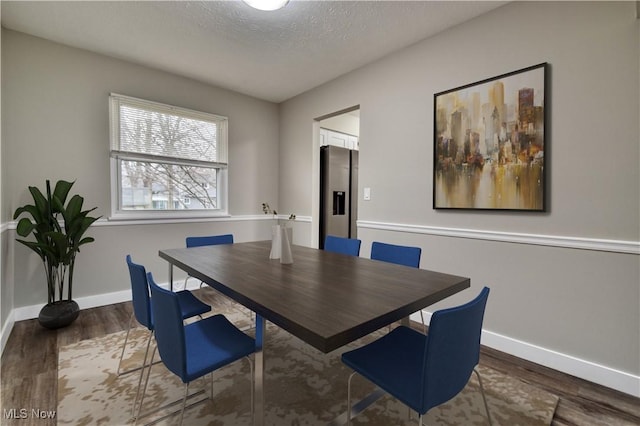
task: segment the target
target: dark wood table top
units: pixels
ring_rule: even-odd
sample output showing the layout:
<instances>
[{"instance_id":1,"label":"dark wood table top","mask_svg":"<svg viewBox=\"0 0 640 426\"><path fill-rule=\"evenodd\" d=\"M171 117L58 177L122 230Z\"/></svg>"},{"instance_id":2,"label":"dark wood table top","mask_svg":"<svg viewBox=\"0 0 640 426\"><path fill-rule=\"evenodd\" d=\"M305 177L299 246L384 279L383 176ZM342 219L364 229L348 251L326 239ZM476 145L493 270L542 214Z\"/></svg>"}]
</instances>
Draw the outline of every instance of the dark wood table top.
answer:
<instances>
[{"instance_id":1,"label":"dark wood table top","mask_svg":"<svg viewBox=\"0 0 640 426\"><path fill-rule=\"evenodd\" d=\"M204 282L321 351L327 353L458 292L471 286L469 278L402 266L358 257L348 256L300 246L292 246L294 264L282 264L277 260L269 259L271 241L259 241L224 245L160 250L160 257Z\"/></svg>"}]
</instances>

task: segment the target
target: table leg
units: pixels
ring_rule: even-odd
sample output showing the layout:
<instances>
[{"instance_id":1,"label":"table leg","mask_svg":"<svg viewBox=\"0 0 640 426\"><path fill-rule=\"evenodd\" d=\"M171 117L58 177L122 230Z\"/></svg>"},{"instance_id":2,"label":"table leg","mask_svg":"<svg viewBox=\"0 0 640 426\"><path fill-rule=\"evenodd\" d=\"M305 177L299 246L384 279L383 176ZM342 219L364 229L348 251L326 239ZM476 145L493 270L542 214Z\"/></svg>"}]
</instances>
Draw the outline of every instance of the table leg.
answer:
<instances>
[{"instance_id":1,"label":"table leg","mask_svg":"<svg viewBox=\"0 0 640 426\"><path fill-rule=\"evenodd\" d=\"M255 367L254 374L255 374L254 381L254 411L253 415L254 421L254 426L262 426L264 423L265 412L264 414L264 362L263 347L266 329L266 320L256 313L255 336L255 340L256 348L254 356Z\"/></svg>"}]
</instances>

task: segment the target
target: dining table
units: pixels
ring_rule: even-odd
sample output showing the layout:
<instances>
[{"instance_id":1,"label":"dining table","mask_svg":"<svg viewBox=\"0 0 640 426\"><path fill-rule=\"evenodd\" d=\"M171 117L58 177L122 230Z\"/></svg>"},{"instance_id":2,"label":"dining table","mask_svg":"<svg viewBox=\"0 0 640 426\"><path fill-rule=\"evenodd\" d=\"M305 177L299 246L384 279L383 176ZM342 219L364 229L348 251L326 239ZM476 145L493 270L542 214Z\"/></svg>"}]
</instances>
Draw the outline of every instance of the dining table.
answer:
<instances>
[{"instance_id":1,"label":"dining table","mask_svg":"<svg viewBox=\"0 0 640 426\"><path fill-rule=\"evenodd\" d=\"M160 250L158 255L169 263L169 284L173 283L173 268L177 267L254 312L256 349L254 357L254 425L264 425L265 394L264 383L265 360L264 347L267 320L324 353L328 353L397 321L407 322L411 314L470 287L470 279L452 274L404 266L297 245L291 245L293 263L285 263L270 258L271 240L189 248L176 248Z\"/></svg>"}]
</instances>

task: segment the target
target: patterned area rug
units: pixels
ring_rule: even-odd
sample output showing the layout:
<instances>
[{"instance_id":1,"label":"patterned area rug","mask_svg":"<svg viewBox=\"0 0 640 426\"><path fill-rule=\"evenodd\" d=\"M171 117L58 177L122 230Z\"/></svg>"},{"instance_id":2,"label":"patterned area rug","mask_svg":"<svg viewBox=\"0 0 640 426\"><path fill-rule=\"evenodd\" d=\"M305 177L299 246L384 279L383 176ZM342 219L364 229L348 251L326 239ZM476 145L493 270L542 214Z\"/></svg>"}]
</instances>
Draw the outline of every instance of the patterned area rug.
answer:
<instances>
[{"instance_id":1,"label":"patterned area rug","mask_svg":"<svg viewBox=\"0 0 640 426\"><path fill-rule=\"evenodd\" d=\"M360 341L340 351L324 354L275 326L271 325L267 328L265 351L266 367L265 378L265 425L318 425L328 423L346 410L347 379L350 372L340 361L341 352L364 343ZM59 352L58 411L58 424L89 425L132 425L131 407L140 374L136 372L117 377L116 372L125 332L119 332L99 338L87 340L63 347ZM479 368L487 394L494 425L525 426L550 425L559 397L520 382L486 367ZM242 360L213 373L213 398L186 410L184 425L250 425L250 368L247 360ZM488 425L475 374L458 397L428 412L425 424L434 425ZM354 425L390 425L415 424L415 415L409 421L407 407L386 395L355 418ZM183 394L183 383L158 363L153 368L143 411L180 399ZM132 345L125 356L125 368L141 364L147 333L145 329L133 329L129 338ZM356 377L353 382L355 398L361 398L374 388L363 378ZM212 381L201 379L190 385L190 394L204 388L209 395ZM240 326L248 324L247 318L237 311L227 315ZM138 419L138 424L149 424L171 410ZM177 424L178 415L155 422L161 425Z\"/></svg>"}]
</instances>

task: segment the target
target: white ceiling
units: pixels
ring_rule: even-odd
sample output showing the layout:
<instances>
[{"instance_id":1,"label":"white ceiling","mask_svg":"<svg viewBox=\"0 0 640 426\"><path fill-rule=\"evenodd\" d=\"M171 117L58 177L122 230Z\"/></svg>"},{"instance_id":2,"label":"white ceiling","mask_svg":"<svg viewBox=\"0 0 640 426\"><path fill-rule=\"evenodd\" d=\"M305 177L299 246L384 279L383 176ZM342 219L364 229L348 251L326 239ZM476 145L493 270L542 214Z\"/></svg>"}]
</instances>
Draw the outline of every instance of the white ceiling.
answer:
<instances>
[{"instance_id":1,"label":"white ceiling","mask_svg":"<svg viewBox=\"0 0 640 426\"><path fill-rule=\"evenodd\" d=\"M409 45L501 6L506 1L315 1L291 0L285 8L271 13L255 10L240 1L76 1L66 2L50 1L38 2L1 0L1 18L3 27L174 73L269 101L281 102Z\"/></svg>"}]
</instances>

